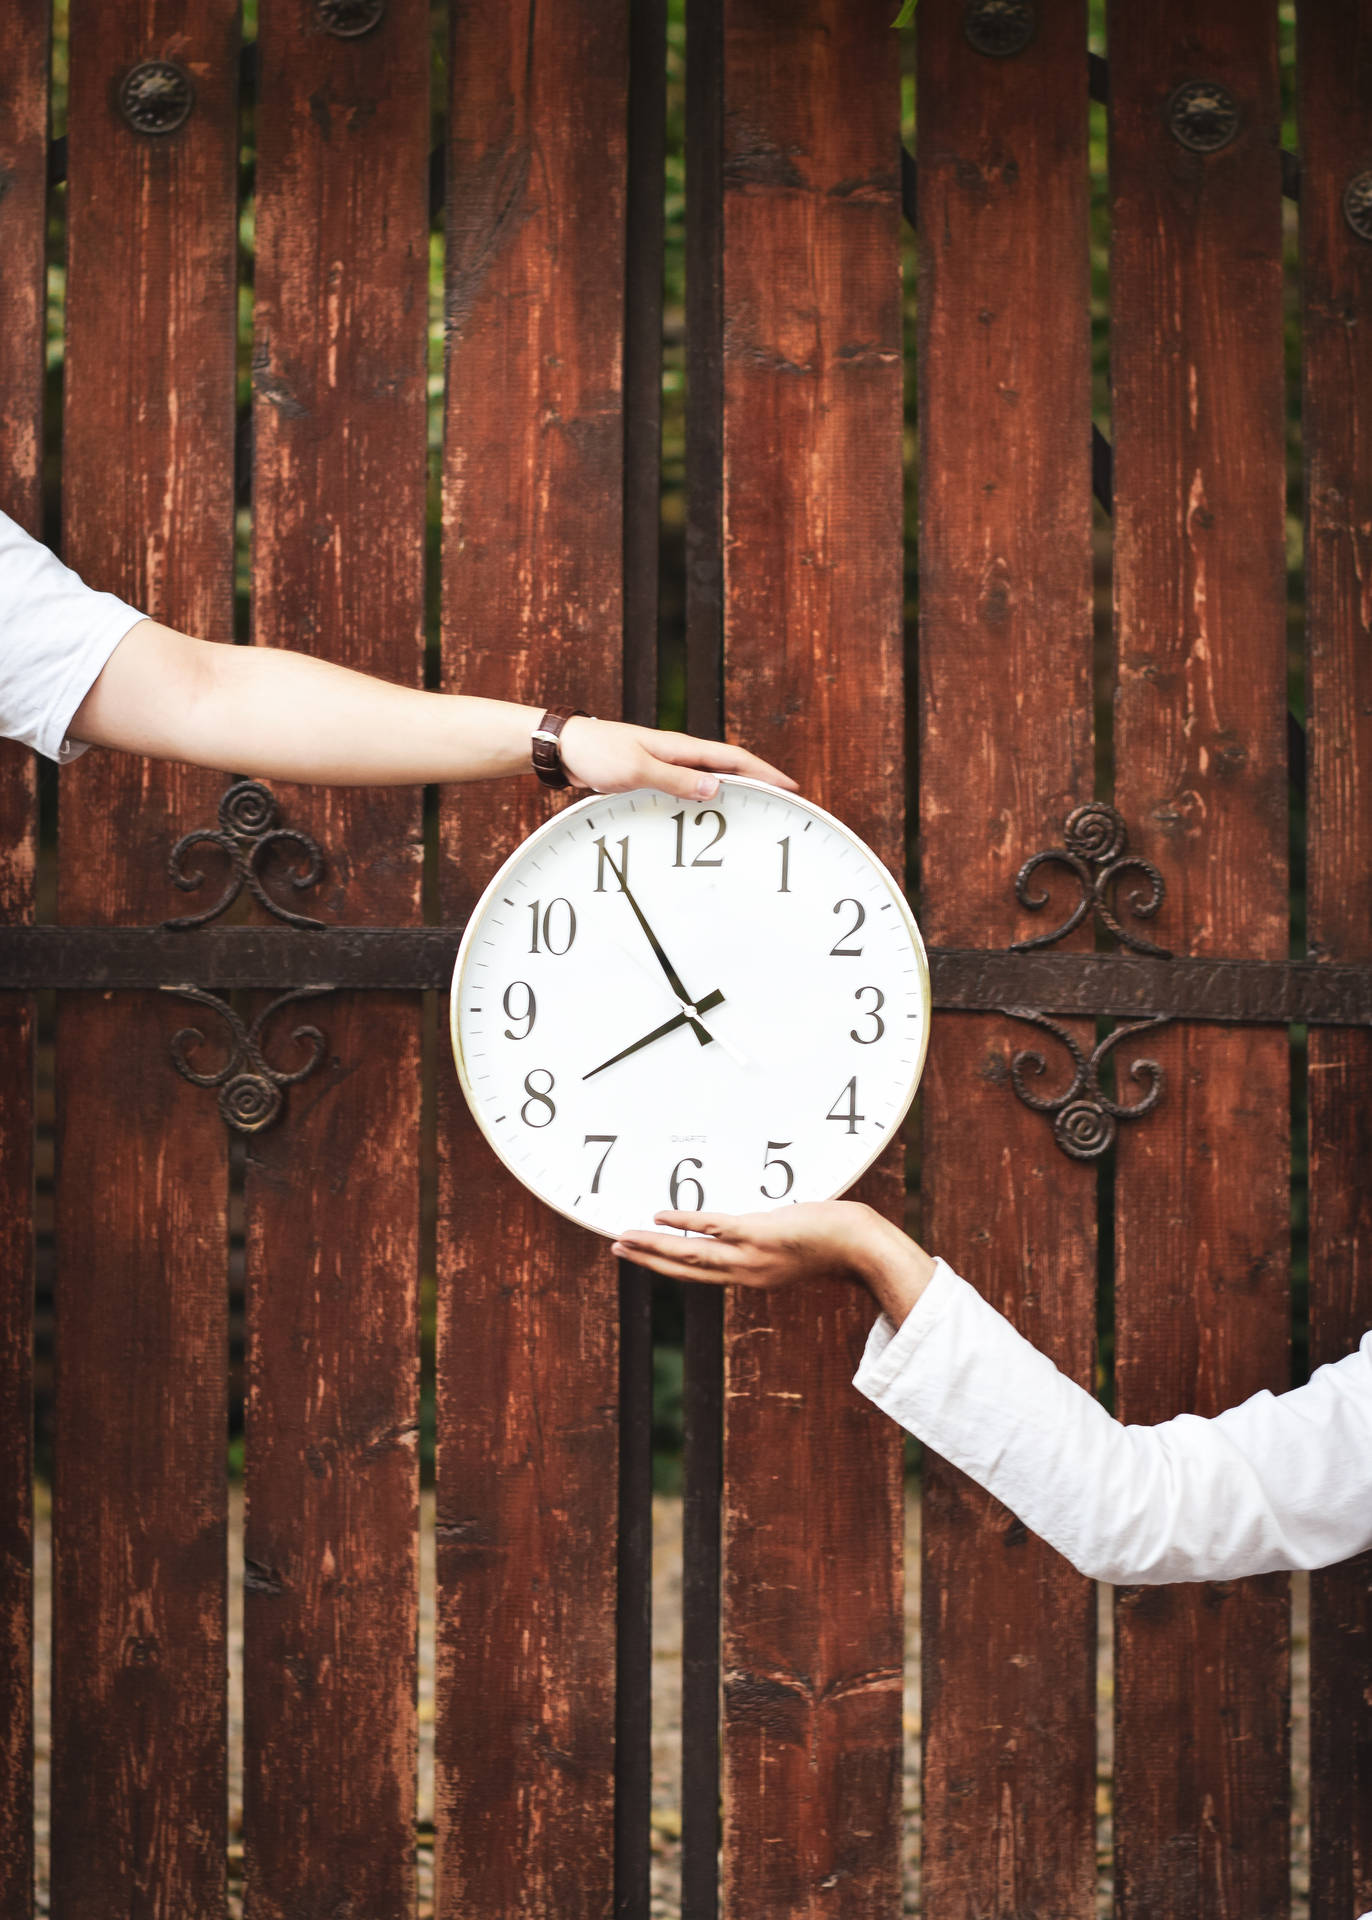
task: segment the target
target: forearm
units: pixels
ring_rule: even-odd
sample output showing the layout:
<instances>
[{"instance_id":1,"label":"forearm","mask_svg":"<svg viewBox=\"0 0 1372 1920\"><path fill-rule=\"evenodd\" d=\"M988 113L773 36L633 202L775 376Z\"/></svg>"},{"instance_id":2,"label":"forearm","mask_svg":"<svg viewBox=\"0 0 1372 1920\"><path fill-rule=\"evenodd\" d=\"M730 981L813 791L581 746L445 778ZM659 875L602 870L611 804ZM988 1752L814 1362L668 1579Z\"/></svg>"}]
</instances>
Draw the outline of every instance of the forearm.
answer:
<instances>
[{"instance_id":1,"label":"forearm","mask_svg":"<svg viewBox=\"0 0 1372 1920\"><path fill-rule=\"evenodd\" d=\"M440 694L395 685L298 653L204 642L147 621L134 628L116 650L72 722L73 738L147 755L284 780L337 785L406 784L472 780L529 771L530 737L543 709L506 702Z\"/></svg>"},{"instance_id":2,"label":"forearm","mask_svg":"<svg viewBox=\"0 0 1372 1920\"><path fill-rule=\"evenodd\" d=\"M1135 1585L1236 1577L1283 1568L1321 1566L1372 1543L1372 1349L1316 1376L1308 1386L1278 1399L1263 1394L1210 1421L1184 1415L1155 1427L1124 1427L944 1266L896 1336L876 1328L856 1383L890 1415L973 1478L1085 1573L1099 1579Z\"/></svg>"}]
</instances>

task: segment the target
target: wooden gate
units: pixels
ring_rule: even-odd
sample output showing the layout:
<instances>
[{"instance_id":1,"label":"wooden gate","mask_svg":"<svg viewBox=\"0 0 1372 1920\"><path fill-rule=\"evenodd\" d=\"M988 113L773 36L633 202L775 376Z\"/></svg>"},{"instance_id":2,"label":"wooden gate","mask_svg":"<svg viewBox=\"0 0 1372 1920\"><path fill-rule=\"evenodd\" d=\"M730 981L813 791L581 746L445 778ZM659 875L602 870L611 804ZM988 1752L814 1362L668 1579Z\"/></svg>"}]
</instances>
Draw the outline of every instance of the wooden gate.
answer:
<instances>
[{"instance_id":1,"label":"wooden gate","mask_svg":"<svg viewBox=\"0 0 1372 1920\"><path fill-rule=\"evenodd\" d=\"M1342 1355L1372 1320L1372 596L1372 4L1306 0L1299 23L1300 154L1283 151L1276 0L1119 0L1090 58L1086 0L920 0L914 153L901 151L902 49L887 0L687 0L686 722L773 756L901 870L908 757L919 826L909 868L940 1007L921 1108L921 1234L1084 1384L1107 1326L1122 1417L1212 1411L1290 1378L1292 1138L1308 1155L1310 1360ZM32 1914L32 1376L35 992L56 990L56 1395L51 1912L61 1920L225 1912L227 1196L246 1140L245 1878L248 1915L388 1920L414 1911L421 1010L491 869L544 814L529 785L422 795L262 790L98 753L61 772L56 845L28 755L0 757L0 1912ZM460 0L448 28L418 0L261 0L244 47L235 0L71 1L67 136L50 146L48 0L11 0L0 27L0 506L42 530L46 222L66 223L60 539L71 564L172 624L232 642L236 564L251 567L251 641L304 648L404 681L650 718L657 712L665 6ZM650 1293L497 1167L438 1067L437 1913L648 1916ZM687 1301L682 1914L892 1916L901 1910L902 1444L848 1385L869 1315L847 1292ZM1097 1913L1096 1593L957 1473L923 1461L923 1912L933 1920ZM1290 1590L1274 1577L1115 1594L1114 1907L1129 1920L1288 1914ZM1361 1561L1311 1581L1310 1915L1345 1920L1372 1903L1372 1568ZM1285 443L1284 236L1298 198L1304 468ZM1090 117L1109 109L1109 288L1090 285ZM222 904L276 825L290 829L308 886ZM902 213L918 230L918 409L903 409ZM903 435L918 430L919 629L904 621ZM1288 517L1305 500L1306 652L1288 663ZM428 381L442 381L442 541L425 557ZM1112 400L1093 399L1090 308L1108 296ZM1055 848L1072 853L1036 920L1021 864ZM432 236L444 236L443 363L429 364ZM903 1165L892 1152L863 1191L898 1217ZM251 209L252 366L235 362ZM1093 640L1093 581L1113 560L1113 632Z\"/></svg>"}]
</instances>

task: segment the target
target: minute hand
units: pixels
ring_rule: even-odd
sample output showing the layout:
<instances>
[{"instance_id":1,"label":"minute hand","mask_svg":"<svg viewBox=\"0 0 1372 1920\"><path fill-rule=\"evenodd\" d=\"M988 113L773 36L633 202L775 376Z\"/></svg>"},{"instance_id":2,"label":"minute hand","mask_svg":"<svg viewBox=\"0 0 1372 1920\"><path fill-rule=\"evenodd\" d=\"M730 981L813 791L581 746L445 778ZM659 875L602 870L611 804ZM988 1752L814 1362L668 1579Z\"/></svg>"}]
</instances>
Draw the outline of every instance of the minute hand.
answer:
<instances>
[{"instance_id":1,"label":"minute hand","mask_svg":"<svg viewBox=\"0 0 1372 1920\"><path fill-rule=\"evenodd\" d=\"M668 958L627 884L627 859L625 863L625 872L621 873L606 852L606 862L619 881L622 891L652 948L654 953L670 984L675 997L686 1007L695 1006ZM687 1019L701 1045L709 1044L713 1038L698 1020L686 1014Z\"/></svg>"},{"instance_id":2,"label":"minute hand","mask_svg":"<svg viewBox=\"0 0 1372 1920\"><path fill-rule=\"evenodd\" d=\"M689 1016L683 1012L678 1014L585 1074L583 1080L593 1077L602 1071L688 1023ZM703 998L697 1007L697 1012L707 1012L724 1002L724 995L717 989Z\"/></svg>"}]
</instances>

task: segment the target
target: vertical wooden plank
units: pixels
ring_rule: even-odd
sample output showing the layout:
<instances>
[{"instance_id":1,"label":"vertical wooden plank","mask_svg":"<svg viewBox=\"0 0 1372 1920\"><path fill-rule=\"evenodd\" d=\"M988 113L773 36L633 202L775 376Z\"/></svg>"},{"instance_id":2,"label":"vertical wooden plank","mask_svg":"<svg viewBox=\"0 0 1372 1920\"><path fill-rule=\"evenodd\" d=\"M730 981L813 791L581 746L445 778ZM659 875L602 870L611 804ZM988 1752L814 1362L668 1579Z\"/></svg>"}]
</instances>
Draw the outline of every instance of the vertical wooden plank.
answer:
<instances>
[{"instance_id":1,"label":"vertical wooden plank","mask_svg":"<svg viewBox=\"0 0 1372 1920\"><path fill-rule=\"evenodd\" d=\"M246 1175L249 1367L246 1436L245 1909L252 1918L408 1913L415 1899L418 1284L419 1004L409 995L329 996L306 1010L328 1037L329 1069L295 1090L285 1122L251 1140ZM422 682L427 290L428 14L422 0L392 0L374 29L349 38L324 30L314 10L277 0L260 11L254 385L254 641L321 655L413 686ZM329 861L318 912L351 923L403 924L420 918L422 797L415 787L365 792L279 788L284 819L314 835Z\"/></svg>"},{"instance_id":2,"label":"vertical wooden plank","mask_svg":"<svg viewBox=\"0 0 1372 1920\"><path fill-rule=\"evenodd\" d=\"M724 0L686 0L686 198L687 404L686 441L686 717L688 730L706 738L722 737L723 608L723 175ZM681 1852L682 1920L715 1920L718 1910L720 1822L720 1579L723 1422L723 1294L710 1286L683 1288L683 1506Z\"/></svg>"},{"instance_id":3,"label":"vertical wooden plank","mask_svg":"<svg viewBox=\"0 0 1372 1920\"><path fill-rule=\"evenodd\" d=\"M1112 359L1114 386L1117 663L1116 794L1136 845L1167 878L1167 940L1179 953L1281 959L1287 955L1283 390L1276 8L1222 0L1199 11L1185 0L1162 0L1146 12L1124 4L1111 8ZM1264 1387L1280 1391L1288 1379L1288 1050L1286 1034L1187 1027L1161 1035L1153 1051L1168 1075L1163 1105L1120 1140L1117 1180L1117 1410L1127 1422L1152 1422L1186 1410L1208 1416ZM1116 1902L1125 1920L1285 1913L1288 1902L1288 1590L1283 1576L1259 1581L1120 1590L1116 1605ZM1177 92L1200 85L1226 89L1238 122L1222 145L1224 98ZM1170 130L1174 123L1206 149L1190 150Z\"/></svg>"},{"instance_id":4,"label":"vertical wooden plank","mask_svg":"<svg viewBox=\"0 0 1372 1920\"><path fill-rule=\"evenodd\" d=\"M898 44L880 0L824 0L782 11L762 0L730 0L723 19L723 437L724 709L727 732L792 771L808 794L837 810L897 872L902 862L901 513L901 353ZM869 1315L861 1298L819 1286L726 1301L722 1616L725 1910L734 1915L886 1915L898 1907L902 1673L900 1437L850 1387ZM863 1184L865 1196L898 1217L903 1196L898 1149Z\"/></svg>"},{"instance_id":5,"label":"vertical wooden plank","mask_svg":"<svg viewBox=\"0 0 1372 1920\"><path fill-rule=\"evenodd\" d=\"M32 1539L32 1391L34 1108L34 1018L32 996L13 994L0 997L0 1384L0 1855L0 1901L7 1920L24 1920L33 1909ZM26 0L0 17L0 249L7 264L0 282L0 509L37 535L41 525L49 21L47 5ZM37 839L34 755L12 742L0 742L0 927L33 921Z\"/></svg>"},{"instance_id":6,"label":"vertical wooden plank","mask_svg":"<svg viewBox=\"0 0 1372 1920\"><path fill-rule=\"evenodd\" d=\"M1307 929L1311 954L1326 961L1372 961L1372 602L1368 587L1372 520L1372 231L1364 212L1372 196L1372 7L1367 0L1313 0L1299 14L1307 608L1309 784ZM1314 1576L1311 1585L1311 1920L1331 1920L1372 1907L1372 1575L1372 1554ZM1313 1029L1309 1037L1311 1363L1313 1367L1350 1353L1372 1321L1372 1034ZM1355 232L1343 196L1361 179L1363 227Z\"/></svg>"},{"instance_id":7,"label":"vertical wooden plank","mask_svg":"<svg viewBox=\"0 0 1372 1920\"><path fill-rule=\"evenodd\" d=\"M926 938L946 946L1002 948L1065 917L1068 905L1028 923L1013 892L1017 868L1033 851L1061 844L1064 816L1093 795L1086 15L1082 0L1049 0L1025 49L997 58L972 46L960 5L934 0L920 11L917 78L921 483L921 890ZM1094 1593L1089 1583L960 1474L925 1452L923 1530L923 1901L929 1916L1094 1915ZM1096 1170L1061 1153L1046 1119L1016 1102L1007 1081L1010 1054L1035 1043L1048 1055L1051 1085L1065 1085L1071 1064L1033 1029L945 1013L934 1029L925 1093L922 1192L926 1238L1070 1376L1090 1386L1094 1359ZM1073 1023L1089 1051L1090 1025Z\"/></svg>"},{"instance_id":8,"label":"vertical wooden plank","mask_svg":"<svg viewBox=\"0 0 1372 1920\"><path fill-rule=\"evenodd\" d=\"M626 136L625 280L623 367L623 717L644 726L657 724L665 161L666 155L666 0L632 0L629 10L629 67ZM649 1920L652 1771L652 1447L653 1401L652 1275L621 1262L619 1332L619 1503L616 1648L615 1801L615 1920Z\"/></svg>"},{"instance_id":9,"label":"vertical wooden plank","mask_svg":"<svg viewBox=\"0 0 1372 1920\"><path fill-rule=\"evenodd\" d=\"M439 1588L436 1759L438 1912L478 1920L602 1915L612 1903L617 1429L617 1286L614 1266L598 1243L536 1202L490 1155L465 1109L453 1074L440 1075L437 1547ZM624 434L622 430L627 10L582 0L549 9L528 0L476 0L454 12L447 251L448 374L444 495L444 685L454 691L617 714L621 699ZM447 919L468 913L493 868L548 812L547 797L531 780L441 797L440 901Z\"/></svg>"},{"instance_id":10,"label":"vertical wooden plank","mask_svg":"<svg viewBox=\"0 0 1372 1920\"><path fill-rule=\"evenodd\" d=\"M184 1019L158 995L76 995L58 1010L58 1220L51 1912L60 1917L208 1914L223 1904L225 1880L225 1138L213 1098L176 1077L167 1046ZM91 584L118 592L157 618L215 641L231 638L237 10L228 0L149 0L116 10L79 0L71 8L64 474L64 556ZM59 911L66 922L155 924L169 913L166 856L180 833L213 819L218 777L94 751L61 774ZM116 105L127 72L147 60L173 61L192 81L195 104L181 127L158 136L133 132Z\"/></svg>"}]
</instances>

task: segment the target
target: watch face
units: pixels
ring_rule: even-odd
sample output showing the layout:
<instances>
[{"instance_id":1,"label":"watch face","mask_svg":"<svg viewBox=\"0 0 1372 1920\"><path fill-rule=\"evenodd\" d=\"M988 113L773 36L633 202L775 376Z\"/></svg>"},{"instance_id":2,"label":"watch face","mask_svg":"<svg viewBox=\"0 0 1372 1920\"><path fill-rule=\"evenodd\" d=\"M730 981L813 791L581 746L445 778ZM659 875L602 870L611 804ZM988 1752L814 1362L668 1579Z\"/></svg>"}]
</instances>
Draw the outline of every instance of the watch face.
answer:
<instances>
[{"instance_id":1,"label":"watch face","mask_svg":"<svg viewBox=\"0 0 1372 1920\"><path fill-rule=\"evenodd\" d=\"M654 791L590 797L565 809L531 836L499 871L474 911L459 950L451 996L451 1035L463 1091L491 1146L526 1186L559 1211L605 1236L649 1223L662 1207L745 1212L834 1197L848 1189L896 1133L918 1085L929 1034L930 994L926 953L906 901L884 866L840 821L807 801L754 781L727 776L711 803L684 803Z\"/></svg>"}]
</instances>

